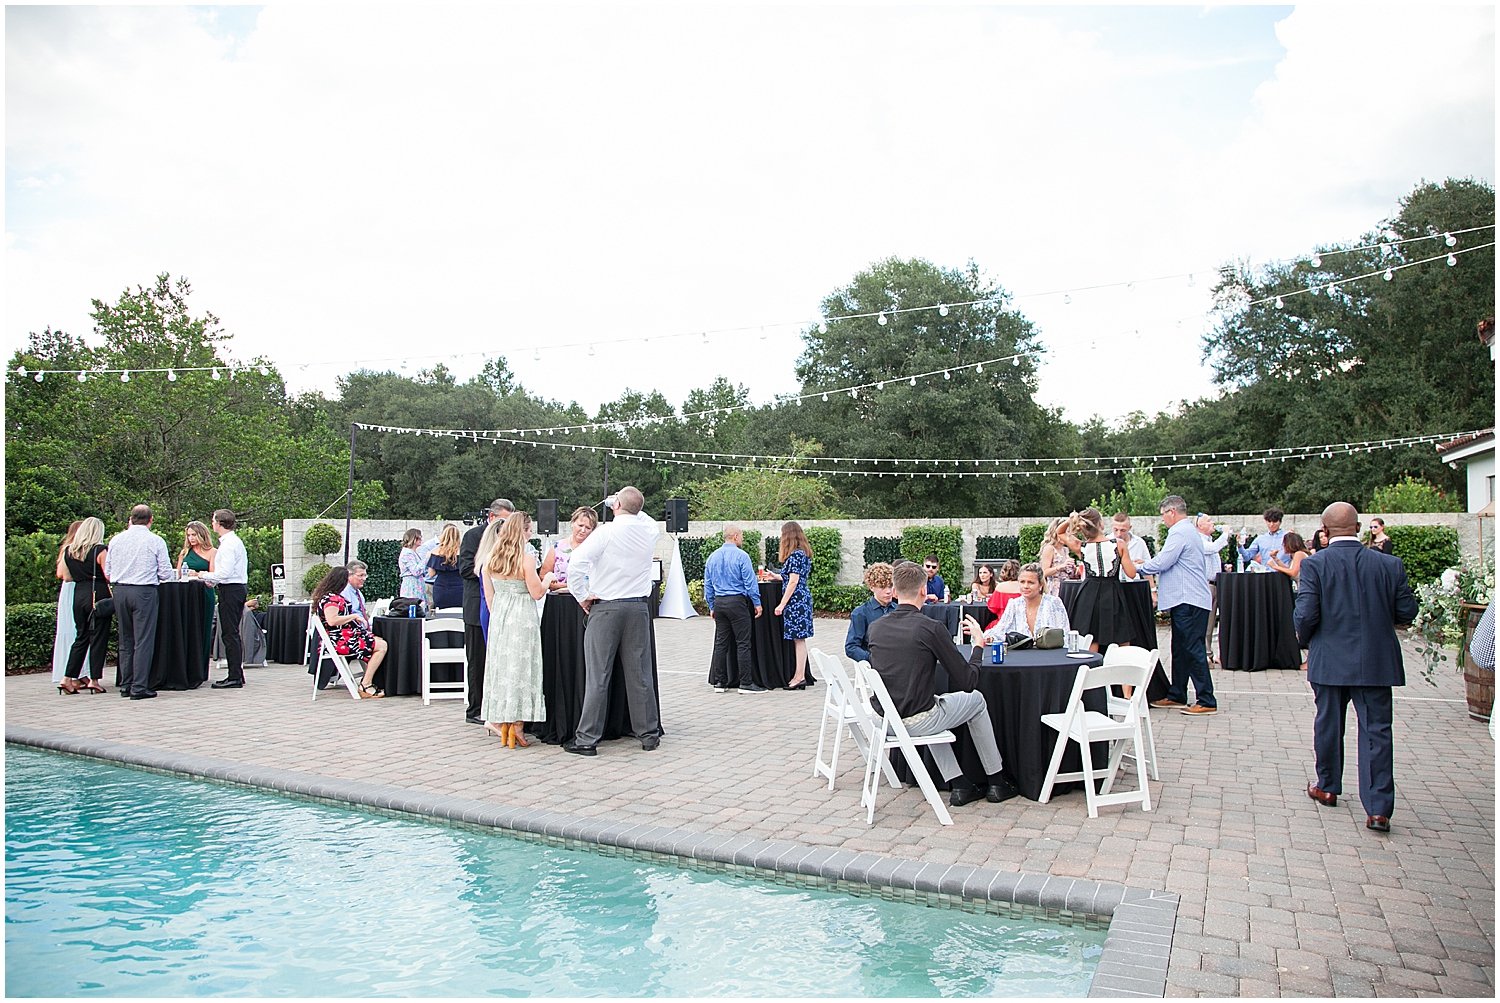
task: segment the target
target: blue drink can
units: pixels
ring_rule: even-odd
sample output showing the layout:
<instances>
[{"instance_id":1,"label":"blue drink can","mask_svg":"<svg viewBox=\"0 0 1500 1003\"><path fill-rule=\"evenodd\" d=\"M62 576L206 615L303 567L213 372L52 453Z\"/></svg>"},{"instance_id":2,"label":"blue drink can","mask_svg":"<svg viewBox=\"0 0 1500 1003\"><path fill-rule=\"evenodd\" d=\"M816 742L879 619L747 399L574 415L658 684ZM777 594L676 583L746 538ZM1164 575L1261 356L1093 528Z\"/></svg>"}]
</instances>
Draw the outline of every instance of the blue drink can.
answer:
<instances>
[{"instance_id":1,"label":"blue drink can","mask_svg":"<svg viewBox=\"0 0 1500 1003\"><path fill-rule=\"evenodd\" d=\"M1004 663L1004 658L1005 654L1003 642L993 642L990 646L990 665L1000 665Z\"/></svg>"}]
</instances>

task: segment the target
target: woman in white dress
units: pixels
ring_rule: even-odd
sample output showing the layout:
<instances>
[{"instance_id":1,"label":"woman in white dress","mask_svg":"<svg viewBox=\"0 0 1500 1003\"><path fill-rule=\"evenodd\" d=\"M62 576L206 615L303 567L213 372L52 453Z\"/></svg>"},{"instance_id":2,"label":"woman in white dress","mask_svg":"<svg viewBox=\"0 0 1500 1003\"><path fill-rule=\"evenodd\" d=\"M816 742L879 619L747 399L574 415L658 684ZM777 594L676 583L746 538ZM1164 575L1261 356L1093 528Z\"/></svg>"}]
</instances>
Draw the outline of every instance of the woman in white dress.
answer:
<instances>
[{"instance_id":1,"label":"woman in white dress","mask_svg":"<svg viewBox=\"0 0 1500 1003\"><path fill-rule=\"evenodd\" d=\"M501 738L508 748L527 747L523 729L527 721L545 720L546 713L542 687L542 660L540 630L536 601L544 597L553 574L538 577L536 566L526 549L530 523L525 513L514 512L507 518L483 567L482 581L484 596L490 613L481 714L487 731Z\"/></svg>"},{"instance_id":2,"label":"woman in white dress","mask_svg":"<svg viewBox=\"0 0 1500 1003\"><path fill-rule=\"evenodd\" d=\"M58 596L56 626L53 653L52 681L56 686L64 677L69 654L76 636L73 608L74 585L63 560L63 554L83 521L75 520L69 527L58 553L56 565L56 576L61 582Z\"/></svg>"},{"instance_id":3,"label":"woman in white dress","mask_svg":"<svg viewBox=\"0 0 1500 1003\"><path fill-rule=\"evenodd\" d=\"M1023 566L1019 574L1021 590L1020 598L1009 602L998 621L982 634L990 642L1002 639L1011 631L1033 637L1042 629L1050 627L1069 629L1068 614L1061 600L1044 592L1042 583L1043 575L1042 566L1038 563L1030 563ZM978 624L970 616L966 620L971 637Z\"/></svg>"}]
</instances>

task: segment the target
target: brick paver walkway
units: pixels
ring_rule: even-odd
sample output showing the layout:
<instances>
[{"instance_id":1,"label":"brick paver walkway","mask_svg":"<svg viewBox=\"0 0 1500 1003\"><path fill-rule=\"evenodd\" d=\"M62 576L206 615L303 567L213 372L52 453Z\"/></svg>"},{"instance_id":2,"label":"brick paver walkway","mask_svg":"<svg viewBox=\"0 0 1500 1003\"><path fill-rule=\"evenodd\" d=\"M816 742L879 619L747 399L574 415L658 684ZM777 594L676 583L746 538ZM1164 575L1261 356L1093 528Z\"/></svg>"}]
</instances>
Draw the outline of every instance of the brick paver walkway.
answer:
<instances>
[{"instance_id":1,"label":"brick paver walkway","mask_svg":"<svg viewBox=\"0 0 1500 1003\"><path fill-rule=\"evenodd\" d=\"M1153 786L1155 811L1109 807L1091 821L1077 792L1042 806L1022 799L955 809L953 827L940 826L916 790L884 791L874 826L866 826L858 801L859 763L846 756L836 792L810 777L824 688L756 695L714 694L705 683L713 623L700 619L657 622L665 739L659 752L644 753L630 740L602 743L598 758L582 759L545 745L508 752L477 727L465 725L455 700L423 707L418 697L356 703L338 692L310 701L308 676L296 666L250 669L245 690L166 693L147 703L102 696L59 697L44 675L6 678L6 721L55 731L351 779L369 779L499 803L713 832L733 832L926 860L1092 879L1176 892L1182 899L1166 989L1169 996L1494 995L1494 746L1484 726L1466 717L1459 675L1446 670L1435 689L1419 681L1397 692L1395 732L1398 805L1389 837L1366 832L1357 796L1352 711L1346 791L1335 810L1316 806L1302 791L1311 776L1311 696L1299 672L1216 673L1221 714L1207 720L1154 711L1162 782ZM814 645L841 652L845 622L819 619Z\"/></svg>"}]
</instances>

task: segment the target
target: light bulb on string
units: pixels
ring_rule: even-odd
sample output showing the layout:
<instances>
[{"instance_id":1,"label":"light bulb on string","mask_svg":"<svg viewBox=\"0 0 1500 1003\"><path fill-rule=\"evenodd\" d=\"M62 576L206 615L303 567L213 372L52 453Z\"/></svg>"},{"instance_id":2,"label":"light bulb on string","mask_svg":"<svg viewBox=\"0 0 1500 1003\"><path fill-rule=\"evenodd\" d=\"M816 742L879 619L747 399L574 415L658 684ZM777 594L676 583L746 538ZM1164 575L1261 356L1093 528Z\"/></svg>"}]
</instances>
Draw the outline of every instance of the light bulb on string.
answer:
<instances>
[{"instance_id":1,"label":"light bulb on string","mask_svg":"<svg viewBox=\"0 0 1500 1003\"><path fill-rule=\"evenodd\" d=\"M1381 242L1379 246L1380 253L1383 255L1390 255L1392 252L1392 248L1390 244L1386 242Z\"/></svg>"},{"instance_id":2,"label":"light bulb on string","mask_svg":"<svg viewBox=\"0 0 1500 1003\"><path fill-rule=\"evenodd\" d=\"M1064 305L1070 305L1072 302L1072 298L1070 294L1065 294L1063 298Z\"/></svg>"},{"instance_id":3,"label":"light bulb on string","mask_svg":"<svg viewBox=\"0 0 1500 1003\"><path fill-rule=\"evenodd\" d=\"M983 363L976 364L976 372L981 374L984 372L984 368Z\"/></svg>"},{"instance_id":4,"label":"light bulb on string","mask_svg":"<svg viewBox=\"0 0 1500 1003\"><path fill-rule=\"evenodd\" d=\"M212 369L211 375L214 381L221 381L222 377L219 369L216 367Z\"/></svg>"},{"instance_id":5,"label":"light bulb on string","mask_svg":"<svg viewBox=\"0 0 1500 1003\"><path fill-rule=\"evenodd\" d=\"M128 383L131 379L129 371L127 370L121 372L120 381L124 383Z\"/></svg>"},{"instance_id":6,"label":"light bulb on string","mask_svg":"<svg viewBox=\"0 0 1500 1003\"><path fill-rule=\"evenodd\" d=\"M1456 256L1450 252L1446 258L1446 264L1450 267L1456 266L1457 261Z\"/></svg>"},{"instance_id":7,"label":"light bulb on string","mask_svg":"<svg viewBox=\"0 0 1500 1003\"><path fill-rule=\"evenodd\" d=\"M1274 304L1275 308L1279 310L1284 308L1284 302L1281 296L1276 296Z\"/></svg>"},{"instance_id":8,"label":"light bulb on string","mask_svg":"<svg viewBox=\"0 0 1500 1003\"><path fill-rule=\"evenodd\" d=\"M945 370L944 373L944 380L951 380L952 376L951 371Z\"/></svg>"},{"instance_id":9,"label":"light bulb on string","mask_svg":"<svg viewBox=\"0 0 1500 1003\"><path fill-rule=\"evenodd\" d=\"M826 320L820 320L818 324L818 330L820 334L827 334L828 330L828 325Z\"/></svg>"},{"instance_id":10,"label":"light bulb on string","mask_svg":"<svg viewBox=\"0 0 1500 1003\"><path fill-rule=\"evenodd\" d=\"M917 386L917 380L915 376L912 376L909 381L909 385L913 387ZM39 373L37 379L40 383L40 375Z\"/></svg>"},{"instance_id":11,"label":"light bulb on string","mask_svg":"<svg viewBox=\"0 0 1500 1003\"><path fill-rule=\"evenodd\" d=\"M1322 265L1322 258L1316 254L1310 259L1310 263L1313 268L1320 268Z\"/></svg>"},{"instance_id":12,"label":"light bulb on string","mask_svg":"<svg viewBox=\"0 0 1500 1003\"><path fill-rule=\"evenodd\" d=\"M877 323L881 326L887 326L889 322L887 317L884 311L881 311L877 317Z\"/></svg>"},{"instance_id":13,"label":"light bulb on string","mask_svg":"<svg viewBox=\"0 0 1500 1003\"><path fill-rule=\"evenodd\" d=\"M1393 269L1388 267L1383 274L1383 279L1388 282L1393 280Z\"/></svg>"},{"instance_id":14,"label":"light bulb on string","mask_svg":"<svg viewBox=\"0 0 1500 1003\"><path fill-rule=\"evenodd\" d=\"M43 371L38 371L34 376L34 381L40 384L43 382Z\"/></svg>"},{"instance_id":15,"label":"light bulb on string","mask_svg":"<svg viewBox=\"0 0 1500 1003\"><path fill-rule=\"evenodd\" d=\"M1457 243L1457 239L1450 231L1444 234L1444 242L1446 246L1451 247L1455 246Z\"/></svg>"},{"instance_id":16,"label":"light bulb on string","mask_svg":"<svg viewBox=\"0 0 1500 1003\"><path fill-rule=\"evenodd\" d=\"M858 391L857 388L850 388L849 393L849 397L852 399L857 399L858 395Z\"/></svg>"},{"instance_id":17,"label":"light bulb on string","mask_svg":"<svg viewBox=\"0 0 1500 1003\"><path fill-rule=\"evenodd\" d=\"M80 371L77 375L77 380L80 384L86 382L86 374L84 371Z\"/></svg>"},{"instance_id":18,"label":"light bulb on string","mask_svg":"<svg viewBox=\"0 0 1500 1003\"><path fill-rule=\"evenodd\" d=\"M764 326L761 326L759 332L759 338L763 341L767 340L767 334L766 330Z\"/></svg>"},{"instance_id":19,"label":"light bulb on string","mask_svg":"<svg viewBox=\"0 0 1500 1003\"><path fill-rule=\"evenodd\" d=\"M822 394L822 402L828 402L830 396L826 392Z\"/></svg>"},{"instance_id":20,"label":"light bulb on string","mask_svg":"<svg viewBox=\"0 0 1500 1003\"><path fill-rule=\"evenodd\" d=\"M174 370L169 369L167 373L167 380L170 382L176 382L178 378Z\"/></svg>"},{"instance_id":21,"label":"light bulb on string","mask_svg":"<svg viewBox=\"0 0 1500 1003\"><path fill-rule=\"evenodd\" d=\"M1012 357L1012 363L1013 367L1019 368L1021 364L1021 356L1017 355Z\"/></svg>"},{"instance_id":22,"label":"light bulb on string","mask_svg":"<svg viewBox=\"0 0 1500 1003\"><path fill-rule=\"evenodd\" d=\"M535 362L540 360L540 353L539 349L534 348L533 357Z\"/></svg>"},{"instance_id":23,"label":"light bulb on string","mask_svg":"<svg viewBox=\"0 0 1500 1003\"><path fill-rule=\"evenodd\" d=\"M269 368L266 364L259 365L259 371L262 376L269 376Z\"/></svg>"},{"instance_id":24,"label":"light bulb on string","mask_svg":"<svg viewBox=\"0 0 1500 1003\"><path fill-rule=\"evenodd\" d=\"M950 312L949 307L945 304L940 304L938 308L939 315L942 317L947 317Z\"/></svg>"},{"instance_id":25,"label":"light bulb on string","mask_svg":"<svg viewBox=\"0 0 1500 1003\"><path fill-rule=\"evenodd\" d=\"M1327 294L1331 297L1335 296L1338 292L1336 283L1329 283L1327 287Z\"/></svg>"},{"instance_id":26,"label":"light bulb on string","mask_svg":"<svg viewBox=\"0 0 1500 1003\"><path fill-rule=\"evenodd\" d=\"M885 381L879 381L876 386L877 390L883 390L885 385Z\"/></svg>"}]
</instances>

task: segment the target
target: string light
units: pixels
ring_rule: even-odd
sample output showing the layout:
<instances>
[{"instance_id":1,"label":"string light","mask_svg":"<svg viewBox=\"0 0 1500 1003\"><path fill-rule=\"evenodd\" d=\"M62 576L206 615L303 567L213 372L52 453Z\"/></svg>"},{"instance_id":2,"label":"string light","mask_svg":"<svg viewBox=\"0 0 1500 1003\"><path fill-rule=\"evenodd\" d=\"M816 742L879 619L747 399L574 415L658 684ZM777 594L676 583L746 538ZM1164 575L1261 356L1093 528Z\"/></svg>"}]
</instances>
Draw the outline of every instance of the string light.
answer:
<instances>
[{"instance_id":1,"label":"string light","mask_svg":"<svg viewBox=\"0 0 1500 1003\"><path fill-rule=\"evenodd\" d=\"M170 382L176 382L178 378L176 372L173 370L169 369L167 373L167 380Z\"/></svg>"},{"instance_id":2,"label":"string light","mask_svg":"<svg viewBox=\"0 0 1500 1003\"><path fill-rule=\"evenodd\" d=\"M1444 242L1446 246L1451 247L1455 246L1458 242L1457 239L1452 232L1446 232L1444 235Z\"/></svg>"},{"instance_id":3,"label":"string light","mask_svg":"<svg viewBox=\"0 0 1500 1003\"><path fill-rule=\"evenodd\" d=\"M218 368L214 368L212 371L212 379L215 381L221 381L222 377L220 372Z\"/></svg>"},{"instance_id":4,"label":"string light","mask_svg":"<svg viewBox=\"0 0 1500 1003\"><path fill-rule=\"evenodd\" d=\"M1321 268L1322 264L1322 260L1320 255L1314 254L1310 260L1310 263L1313 268Z\"/></svg>"},{"instance_id":5,"label":"string light","mask_svg":"<svg viewBox=\"0 0 1500 1003\"><path fill-rule=\"evenodd\" d=\"M1394 274L1393 270L1388 267L1383 274L1383 281L1389 282L1393 280Z\"/></svg>"},{"instance_id":6,"label":"string light","mask_svg":"<svg viewBox=\"0 0 1500 1003\"><path fill-rule=\"evenodd\" d=\"M881 326L887 326L889 322L885 313L882 310L877 317L877 323Z\"/></svg>"},{"instance_id":7,"label":"string light","mask_svg":"<svg viewBox=\"0 0 1500 1003\"><path fill-rule=\"evenodd\" d=\"M949 316L950 311L948 306L945 304L940 304L938 308L938 312L941 317L945 317Z\"/></svg>"},{"instance_id":8,"label":"string light","mask_svg":"<svg viewBox=\"0 0 1500 1003\"><path fill-rule=\"evenodd\" d=\"M266 364L262 364L258 367L261 376L268 376L270 371L268 366Z\"/></svg>"},{"instance_id":9,"label":"string light","mask_svg":"<svg viewBox=\"0 0 1500 1003\"><path fill-rule=\"evenodd\" d=\"M43 383L43 373L39 370L34 376L34 381L39 384Z\"/></svg>"},{"instance_id":10,"label":"string light","mask_svg":"<svg viewBox=\"0 0 1500 1003\"><path fill-rule=\"evenodd\" d=\"M1456 266L1457 260L1456 255L1449 253L1446 257L1446 264L1450 267Z\"/></svg>"},{"instance_id":11,"label":"string light","mask_svg":"<svg viewBox=\"0 0 1500 1003\"><path fill-rule=\"evenodd\" d=\"M127 370L121 373L120 377L120 381L126 383L130 382L131 377L129 371Z\"/></svg>"},{"instance_id":12,"label":"string light","mask_svg":"<svg viewBox=\"0 0 1500 1003\"><path fill-rule=\"evenodd\" d=\"M86 374L83 370L77 373L77 380L80 384L86 382Z\"/></svg>"}]
</instances>

